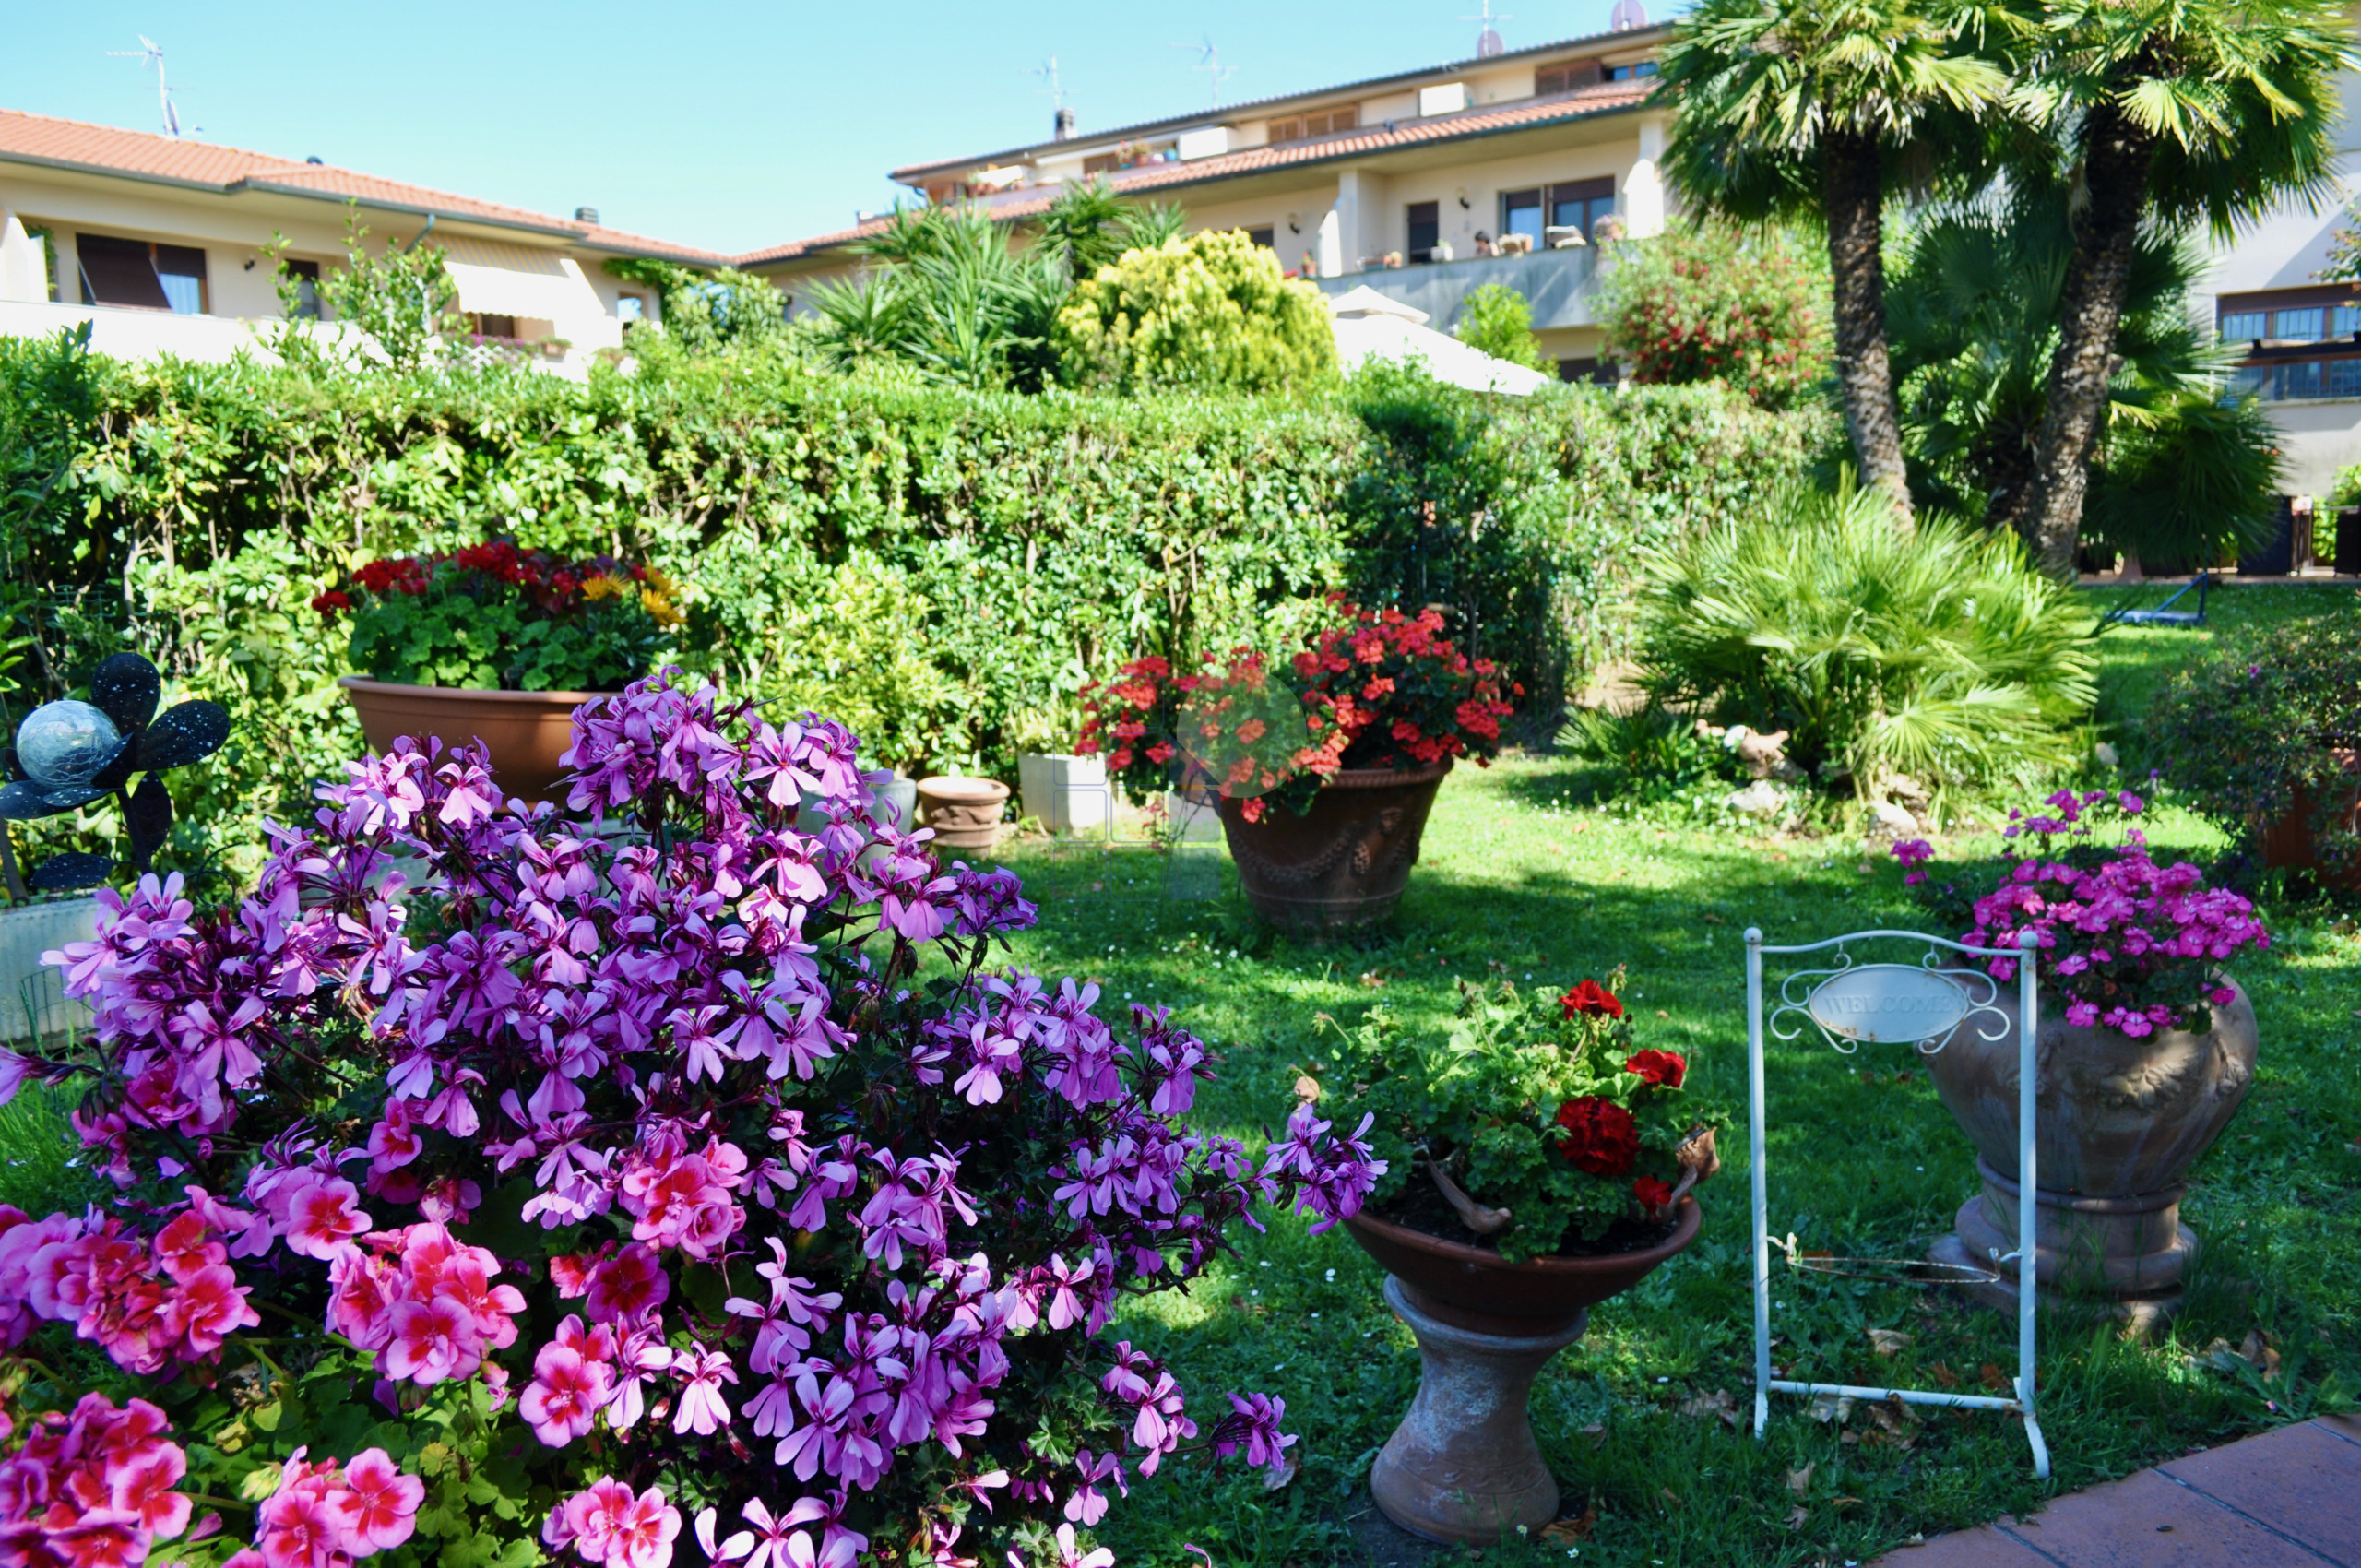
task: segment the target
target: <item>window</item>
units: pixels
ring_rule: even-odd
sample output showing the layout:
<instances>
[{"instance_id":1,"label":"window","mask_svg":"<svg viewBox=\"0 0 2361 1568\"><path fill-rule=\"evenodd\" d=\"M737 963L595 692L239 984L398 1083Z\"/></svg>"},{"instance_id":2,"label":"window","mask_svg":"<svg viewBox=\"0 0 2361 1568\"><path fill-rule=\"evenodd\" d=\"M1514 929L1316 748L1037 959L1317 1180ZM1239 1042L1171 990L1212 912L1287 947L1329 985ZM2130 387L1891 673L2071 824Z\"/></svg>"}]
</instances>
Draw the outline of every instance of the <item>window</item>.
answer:
<instances>
[{"instance_id":1,"label":"window","mask_svg":"<svg viewBox=\"0 0 2361 1568\"><path fill-rule=\"evenodd\" d=\"M1543 243L1543 189L1535 188L1527 190L1502 193L1501 228L1502 234L1522 234L1529 237L1537 249Z\"/></svg>"},{"instance_id":2,"label":"window","mask_svg":"<svg viewBox=\"0 0 2361 1568\"><path fill-rule=\"evenodd\" d=\"M2266 313L2257 311L2225 314L2221 318L2219 332L2222 339L2228 340L2257 340L2268 336Z\"/></svg>"},{"instance_id":3,"label":"window","mask_svg":"<svg viewBox=\"0 0 2361 1568\"><path fill-rule=\"evenodd\" d=\"M293 314L297 318L318 320L323 313L319 292L320 267L316 260L289 259L281 263L282 269L294 285L295 298Z\"/></svg>"},{"instance_id":4,"label":"window","mask_svg":"<svg viewBox=\"0 0 2361 1568\"><path fill-rule=\"evenodd\" d=\"M1622 81L1652 77L1658 74L1657 63L1653 62L1642 62L1637 64L1608 66L1606 70L1606 79L1612 81Z\"/></svg>"},{"instance_id":5,"label":"window","mask_svg":"<svg viewBox=\"0 0 2361 1568\"><path fill-rule=\"evenodd\" d=\"M2340 304L2335 307L2333 335L2339 337L2361 333L2361 304Z\"/></svg>"},{"instance_id":6,"label":"window","mask_svg":"<svg viewBox=\"0 0 2361 1568\"><path fill-rule=\"evenodd\" d=\"M2281 369L2280 397L2284 398L2308 398L2321 396L2321 364L2318 362L2287 362Z\"/></svg>"},{"instance_id":7,"label":"window","mask_svg":"<svg viewBox=\"0 0 2361 1568\"><path fill-rule=\"evenodd\" d=\"M2327 396L2342 398L2361 397L2361 360L2347 359L2327 362Z\"/></svg>"},{"instance_id":8,"label":"window","mask_svg":"<svg viewBox=\"0 0 2361 1568\"><path fill-rule=\"evenodd\" d=\"M2278 339L2291 341L2315 341L2323 336L2324 312L2319 307L2280 309L2274 313L2272 336Z\"/></svg>"},{"instance_id":9,"label":"window","mask_svg":"<svg viewBox=\"0 0 2361 1568\"><path fill-rule=\"evenodd\" d=\"M1616 361L1585 357L1558 360L1557 364L1558 376L1563 383L1584 383L1609 386L1615 386L1620 377Z\"/></svg>"},{"instance_id":10,"label":"window","mask_svg":"<svg viewBox=\"0 0 2361 1568\"><path fill-rule=\"evenodd\" d=\"M517 338L516 319L514 315L477 313L469 313L468 317L472 334L479 337L514 339Z\"/></svg>"},{"instance_id":11,"label":"window","mask_svg":"<svg viewBox=\"0 0 2361 1568\"><path fill-rule=\"evenodd\" d=\"M2230 380L2231 390L2237 394L2250 394L2267 399L2272 396L2271 368L2266 366L2243 366L2233 371Z\"/></svg>"},{"instance_id":12,"label":"window","mask_svg":"<svg viewBox=\"0 0 2361 1568\"><path fill-rule=\"evenodd\" d=\"M82 303L172 311L176 314L205 314L208 309L205 253L199 248L150 243L101 235L77 234Z\"/></svg>"},{"instance_id":13,"label":"window","mask_svg":"<svg viewBox=\"0 0 2361 1568\"><path fill-rule=\"evenodd\" d=\"M1557 184L1548 187L1548 223L1552 227L1576 227L1585 241L1596 241L1596 226L1599 220L1612 215L1615 209L1614 182L1611 175L1588 180Z\"/></svg>"},{"instance_id":14,"label":"window","mask_svg":"<svg viewBox=\"0 0 2361 1568\"><path fill-rule=\"evenodd\" d=\"M1547 96L1567 92L1598 83L1602 78L1602 66L1596 59L1560 62L1537 67L1535 76L1535 96Z\"/></svg>"},{"instance_id":15,"label":"window","mask_svg":"<svg viewBox=\"0 0 2361 1568\"><path fill-rule=\"evenodd\" d=\"M1310 139L1358 127L1358 105L1347 105L1271 121L1268 126L1268 142L1274 145Z\"/></svg>"},{"instance_id":16,"label":"window","mask_svg":"<svg viewBox=\"0 0 2361 1568\"><path fill-rule=\"evenodd\" d=\"M639 322L645 319L646 303L643 297L633 294L623 294L618 297L616 310L618 319L626 323Z\"/></svg>"},{"instance_id":17,"label":"window","mask_svg":"<svg viewBox=\"0 0 2361 1568\"><path fill-rule=\"evenodd\" d=\"M1247 229L1246 232L1251 244L1265 249L1275 250L1275 225Z\"/></svg>"},{"instance_id":18,"label":"window","mask_svg":"<svg viewBox=\"0 0 2361 1568\"><path fill-rule=\"evenodd\" d=\"M1407 230L1406 253L1409 260L1429 261L1440 239L1439 202L1430 201L1407 204Z\"/></svg>"}]
</instances>

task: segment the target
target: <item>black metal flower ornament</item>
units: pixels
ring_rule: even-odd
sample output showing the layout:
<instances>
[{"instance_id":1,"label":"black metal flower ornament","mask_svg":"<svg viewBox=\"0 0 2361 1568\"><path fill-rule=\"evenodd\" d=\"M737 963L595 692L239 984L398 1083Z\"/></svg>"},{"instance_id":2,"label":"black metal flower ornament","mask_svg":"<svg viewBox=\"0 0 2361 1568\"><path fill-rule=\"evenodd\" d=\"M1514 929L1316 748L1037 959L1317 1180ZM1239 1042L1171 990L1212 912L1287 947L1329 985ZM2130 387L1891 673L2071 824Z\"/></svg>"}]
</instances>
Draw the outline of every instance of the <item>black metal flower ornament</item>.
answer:
<instances>
[{"instance_id":1,"label":"black metal flower ornament","mask_svg":"<svg viewBox=\"0 0 2361 1568\"><path fill-rule=\"evenodd\" d=\"M174 808L160 777L162 770L199 761L218 751L231 733L227 710L212 701L190 699L157 715L162 683L153 663L137 654L123 653L107 658L91 675L89 702L69 699L42 705L20 722L13 747L0 754L9 781L0 788L0 822L35 820L80 807L113 793L121 805L132 852L131 868L145 873L171 830ZM107 855L70 851L53 856L24 878L27 887L63 892L94 885L104 880L116 865ZM129 785L134 775L144 775L136 789Z\"/></svg>"}]
</instances>

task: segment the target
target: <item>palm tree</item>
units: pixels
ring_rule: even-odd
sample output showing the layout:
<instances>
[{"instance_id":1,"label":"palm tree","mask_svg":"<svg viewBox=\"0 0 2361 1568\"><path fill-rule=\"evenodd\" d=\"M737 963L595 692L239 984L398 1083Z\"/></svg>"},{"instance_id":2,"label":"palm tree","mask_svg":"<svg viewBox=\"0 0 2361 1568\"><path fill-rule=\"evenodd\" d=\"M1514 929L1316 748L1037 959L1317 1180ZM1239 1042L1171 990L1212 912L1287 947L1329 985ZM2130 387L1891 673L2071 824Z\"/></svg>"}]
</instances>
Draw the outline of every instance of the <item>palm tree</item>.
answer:
<instances>
[{"instance_id":1,"label":"palm tree","mask_svg":"<svg viewBox=\"0 0 2361 1568\"><path fill-rule=\"evenodd\" d=\"M2016 104L2066 149L2075 204L2056 344L2024 504L2015 521L2044 569L2062 578L2073 569L2094 447L2104 427L2117 343L2143 223L2178 227L2202 219L2218 237L2291 196L2315 210L2331 187L2337 72L2357 66L2339 0L2047 0L2039 15L2023 18L2027 59Z\"/></svg>"},{"instance_id":2,"label":"palm tree","mask_svg":"<svg viewBox=\"0 0 2361 1568\"><path fill-rule=\"evenodd\" d=\"M1909 498L1885 334L1881 250L1883 202L1889 185L1926 180L1976 159L1984 144L1978 124L2001 99L2008 84L1999 65L1981 53L1985 10L1972 0L1704 0L1680 22L1662 63L1663 94L1679 111L1664 165L1695 208L1747 221L1824 215L1828 236L1839 389L1848 433L1865 481L1892 497L1898 517L1908 526Z\"/></svg>"}]
</instances>

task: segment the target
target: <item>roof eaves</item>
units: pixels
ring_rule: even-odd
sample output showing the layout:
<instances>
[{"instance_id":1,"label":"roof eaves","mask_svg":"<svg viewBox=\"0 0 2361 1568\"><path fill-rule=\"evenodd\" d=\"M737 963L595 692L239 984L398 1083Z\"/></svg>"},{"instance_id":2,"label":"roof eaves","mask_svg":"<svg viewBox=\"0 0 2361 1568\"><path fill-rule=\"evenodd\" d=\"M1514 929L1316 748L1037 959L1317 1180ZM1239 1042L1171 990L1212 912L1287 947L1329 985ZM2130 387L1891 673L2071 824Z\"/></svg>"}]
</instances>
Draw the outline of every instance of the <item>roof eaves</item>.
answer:
<instances>
[{"instance_id":1,"label":"roof eaves","mask_svg":"<svg viewBox=\"0 0 2361 1568\"><path fill-rule=\"evenodd\" d=\"M1622 47L1643 47L1669 34L1669 24L1657 23L1648 27L1556 41L1493 56L1478 56L1328 87L1273 95L1220 108L1139 123L1062 141L1038 142L979 156L950 159L906 166L891 171L887 178L902 184L937 171L1026 160L1078 142L1089 145L1207 124L1223 117L1295 101L1385 88L1467 68L1496 68L1502 63L1546 55L1585 45L1608 46L1610 40L1629 40Z\"/></svg>"},{"instance_id":2,"label":"roof eaves","mask_svg":"<svg viewBox=\"0 0 2361 1568\"><path fill-rule=\"evenodd\" d=\"M93 174L173 188L219 194L231 187L220 182L170 175L0 148L0 162L53 169L64 172Z\"/></svg>"},{"instance_id":3,"label":"roof eaves","mask_svg":"<svg viewBox=\"0 0 2361 1568\"><path fill-rule=\"evenodd\" d=\"M365 208L397 212L580 241L587 237L587 229L558 223L538 223L464 210L457 207L406 201L333 191L300 184L278 182L266 176L248 176L218 188L230 193L245 190L345 204L353 202Z\"/></svg>"}]
</instances>

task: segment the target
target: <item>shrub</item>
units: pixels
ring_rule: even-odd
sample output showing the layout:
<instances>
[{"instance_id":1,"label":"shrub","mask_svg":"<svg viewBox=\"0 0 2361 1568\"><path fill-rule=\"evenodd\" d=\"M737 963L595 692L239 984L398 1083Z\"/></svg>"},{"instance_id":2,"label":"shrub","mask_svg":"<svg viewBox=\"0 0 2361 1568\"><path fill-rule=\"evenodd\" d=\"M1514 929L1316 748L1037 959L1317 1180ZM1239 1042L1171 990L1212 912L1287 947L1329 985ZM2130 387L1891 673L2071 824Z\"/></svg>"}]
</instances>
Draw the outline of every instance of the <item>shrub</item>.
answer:
<instances>
[{"instance_id":1,"label":"shrub","mask_svg":"<svg viewBox=\"0 0 2361 1568\"><path fill-rule=\"evenodd\" d=\"M1933 787L2026 782L2075 759L2064 727L2086 712L2095 695L2087 624L2065 589L2031 569L2013 536L1973 533L1941 517L1922 518L1914 536L1901 532L1889 501L1848 484L1833 495L1796 488L1772 505L1768 517L1651 556L1641 608L1643 663L1667 706L1698 707L1763 731L1788 730L1787 754L1802 766L1879 800L1897 775L1911 775Z\"/></svg>"},{"instance_id":2,"label":"shrub","mask_svg":"<svg viewBox=\"0 0 2361 1568\"><path fill-rule=\"evenodd\" d=\"M1677 385L1722 380L1767 409L1787 407L1806 398L1828 373L1829 334L1826 272L1808 250L1779 231L1750 232L1715 223L1671 230L1655 238L1620 243L1604 271L1600 316L1608 350L1628 362L1637 382Z\"/></svg>"},{"instance_id":3,"label":"shrub","mask_svg":"<svg viewBox=\"0 0 2361 1568\"><path fill-rule=\"evenodd\" d=\"M62 1058L0 1057L9 1075L78 1086L80 1140L122 1199L85 1216L0 1214L0 1329L53 1396L136 1396L142 1439L186 1433L184 1450L140 1486L148 1516L108 1519L118 1563L176 1533L193 1496L255 1502L263 1564L393 1551L398 1562L533 1563L548 1552L607 1568L665 1568L689 1522L795 1562L846 1562L860 1550L1074 1556L1116 1494L1186 1444L1284 1469L1283 1405L1256 1395L1193 1414L1163 1365L1102 1333L1118 1296L1176 1289L1202 1275L1255 1202L1294 1200L1326 1225L1354 1211L1382 1166L1306 1118L1255 1167L1236 1144L1180 1125L1209 1065L1204 1045L1144 1005L1117 1027L1096 1016L1097 987L994 967L992 946L1033 919L1014 875L935 863L925 839L881 826L850 735L810 715L773 723L663 677L580 710L566 807L521 816L498 806L481 753L397 745L325 790L315 826L279 837L255 894L236 909L196 912L171 881L105 897L99 936L62 954L69 992L95 1003L94 1034ZM20 1486L0 1497L17 1538L51 1528ZM236 1539L187 1547L188 1561L219 1564Z\"/></svg>"},{"instance_id":4,"label":"shrub","mask_svg":"<svg viewBox=\"0 0 2361 1568\"><path fill-rule=\"evenodd\" d=\"M1328 1086L1306 1086L1338 1123L1362 1117L1366 1140L1387 1162L1368 1203L1371 1212L1453 1240L1494 1245L1510 1262L1545 1256L1571 1244L1639 1241L1667 1219L1694 1180L1712 1173L1710 1138L1681 1146L1703 1126L1682 1106L1689 1061L1679 1052L1641 1048L1619 997L1621 970L1605 983L1586 979L1560 995L1509 985L1464 993L1456 1026L1444 1041L1418 1039L1382 1008L1344 1037ZM1444 1196L1433 1171L1452 1181L1466 1206ZM1684 1151L1696 1160L1696 1177L1685 1181Z\"/></svg>"},{"instance_id":5,"label":"shrub","mask_svg":"<svg viewBox=\"0 0 2361 1568\"><path fill-rule=\"evenodd\" d=\"M1453 330L1455 339L1495 358L1541 371L1552 368L1532 329L1531 305L1523 294L1501 283L1486 283L1472 291L1463 303L1460 319Z\"/></svg>"},{"instance_id":6,"label":"shrub","mask_svg":"<svg viewBox=\"0 0 2361 1568\"><path fill-rule=\"evenodd\" d=\"M1176 387L1261 393L1299 392L1335 378L1337 361L1330 317L1317 288L1284 278L1275 257L1237 231L1216 231L1132 252L1077 285L1056 318L1056 340L1066 384L1129 394Z\"/></svg>"},{"instance_id":7,"label":"shrub","mask_svg":"<svg viewBox=\"0 0 2361 1568\"><path fill-rule=\"evenodd\" d=\"M2259 834L2309 802L2308 826L2326 868L2341 873L2361 859L2361 842L2345 821L2355 782L2353 756L2361 750L2361 612L2349 610L2272 628L2177 671L2151 706L2144 720L2144 736L2166 779L2185 793L2188 802L2236 841L2252 849Z\"/></svg>"},{"instance_id":8,"label":"shrub","mask_svg":"<svg viewBox=\"0 0 2361 1568\"><path fill-rule=\"evenodd\" d=\"M376 680L403 684L524 691L614 691L653 669L681 615L673 599L679 590L662 572L602 557L572 562L497 540L452 552L373 560L311 600L312 608L331 619L350 616L351 660Z\"/></svg>"}]
</instances>

